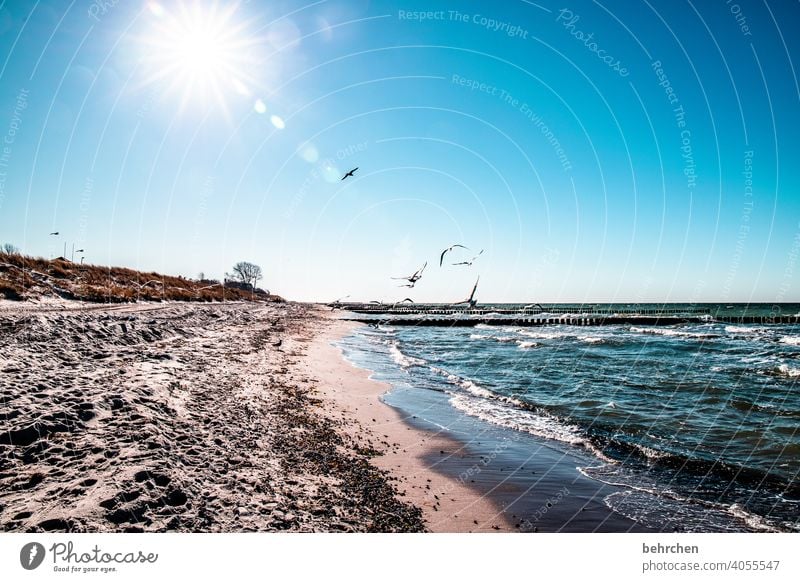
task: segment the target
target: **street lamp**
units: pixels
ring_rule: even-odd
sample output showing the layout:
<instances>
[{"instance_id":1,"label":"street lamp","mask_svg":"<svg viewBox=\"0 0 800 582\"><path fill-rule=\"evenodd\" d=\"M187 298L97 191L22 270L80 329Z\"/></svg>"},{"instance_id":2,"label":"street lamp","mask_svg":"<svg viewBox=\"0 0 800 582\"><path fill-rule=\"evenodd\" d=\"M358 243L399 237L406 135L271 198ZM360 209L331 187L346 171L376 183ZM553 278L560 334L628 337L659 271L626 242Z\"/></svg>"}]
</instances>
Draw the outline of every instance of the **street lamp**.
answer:
<instances>
[{"instance_id":1,"label":"street lamp","mask_svg":"<svg viewBox=\"0 0 800 582\"><path fill-rule=\"evenodd\" d=\"M49 236L59 236L59 232L58 231L54 231L54 232L49 233ZM66 253L66 250L63 252ZM65 244L66 246L66 243ZM52 255L51 256L52 258Z\"/></svg>"}]
</instances>

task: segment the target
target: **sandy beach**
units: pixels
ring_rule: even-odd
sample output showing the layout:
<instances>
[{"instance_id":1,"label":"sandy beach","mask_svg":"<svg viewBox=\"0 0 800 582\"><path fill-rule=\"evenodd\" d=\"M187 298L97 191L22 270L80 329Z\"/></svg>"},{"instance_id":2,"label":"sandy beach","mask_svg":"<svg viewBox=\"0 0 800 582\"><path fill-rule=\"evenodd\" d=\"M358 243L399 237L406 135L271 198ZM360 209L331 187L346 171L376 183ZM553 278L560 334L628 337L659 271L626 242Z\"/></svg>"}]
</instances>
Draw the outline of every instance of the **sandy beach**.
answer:
<instances>
[{"instance_id":1,"label":"sandy beach","mask_svg":"<svg viewBox=\"0 0 800 582\"><path fill-rule=\"evenodd\" d=\"M318 378L300 373L318 316L307 307L288 304L142 304L86 308L76 303L15 304L6 302L0 312L0 333L4 347L0 360L0 528L6 531L423 531L420 510L400 498L390 475L369 462L374 454L367 437L353 438L346 417L338 420L324 413Z\"/></svg>"},{"instance_id":2,"label":"sandy beach","mask_svg":"<svg viewBox=\"0 0 800 582\"><path fill-rule=\"evenodd\" d=\"M445 436L414 428L406 422L399 411L382 402L380 397L390 389L390 385L370 379L368 372L353 366L343 359L341 350L332 344L352 330L356 324L330 318L321 331L315 336L307 350L308 357L303 364L309 374L316 372L320 381L322 398L332 406L326 407L336 419L340 420L354 438L362 438L367 434L371 445L382 453L373 459L373 463L398 479L397 487L405 500L422 509L427 529L436 532L481 532L512 531L515 527L492 500L469 487L458 478L435 470L436 459L445 454L449 458L464 456L464 445Z\"/></svg>"},{"instance_id":3,"label":"sandy beach","mask_svg":"<svg viewBox=\"0 0 800 582\"><path fill-rule=\"evenodd\" d=\"M36 303L2 302L0 330L4 347L0 360L0 527L5 531L424 531L503 531L511 528L495 505L456 480L431 470L428 458L445 450L458 455L458 443L409 427L395 410L378 400L388 388L347 363L331 342L351 329L317 308L293 304L195 304L177 303L92 306L62 301Z\"/></svg>"}]
</instances>

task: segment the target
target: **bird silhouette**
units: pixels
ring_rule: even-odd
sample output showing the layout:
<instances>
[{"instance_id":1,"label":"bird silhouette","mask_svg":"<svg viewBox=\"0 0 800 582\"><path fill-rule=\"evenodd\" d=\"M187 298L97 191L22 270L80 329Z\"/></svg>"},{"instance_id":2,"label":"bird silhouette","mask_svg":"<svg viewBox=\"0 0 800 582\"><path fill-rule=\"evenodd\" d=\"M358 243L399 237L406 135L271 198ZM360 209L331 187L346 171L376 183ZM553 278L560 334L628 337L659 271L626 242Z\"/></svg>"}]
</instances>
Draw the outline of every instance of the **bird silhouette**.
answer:
<instances>
[{"instance_id":1,"label":"bird silhouette","mask_svg":"<svg viewBox=\"0 0 800 582\"><path fill-rule=\"evenodd\" d=\"M355 172L360 168L356 167L355 167L345 174L341 179L342 181L349 177L353 177Z\"/></svg>"},{"instance_id":2,"label":"bird silhouette","mask_svg":"<svg viewBox=\"0 0 800 582\"><path fill-rule=\"evenodd\" d=\"M422 278L422 274L425 269L427 265L427 260L421 268L414 272L412 275L404 277L392 277L392 279L397 280L406 280L410 283L400 286L405 287L413 288L418 280Z\"/></svg>"},{"instance_id":3,"label":"bird silhouette","mask_svg":"<svg viewBox=\"0 0 800 582\"><path fill-rule=\"evenodd\" d=\"M57 232L51 232L50 234L51 236L55 235L59 235L59 232L55 231Z\"/></svg>"},{"instance_id":4,"label":"bird silhouette","mask_svg":"<svg viewBox=\"0 0 800 582\"><path fill-rule=\"evenodd\" d=\"M484 250L482 249L479 253L470 259L466 261L456 262L451 264L455 266L463 265L467 266L471 266L476 259L481 255L483 254Z\"/></svg>"},{"instance_id":5,"label":"bird silhouette","mask_svg":"<svg viewBox=\"0 0 800 582\"><path fill-rule=\"evenodd\" d=\"M478 277L475 283L471 293L468 299L453 303L453 305L467 304L471 309L476 306L477 302L474 298L478 285L480 277Z\"/></svg>"},{"instance_id":6,"label":"bird silhouette","mask_svg":"<svg viewBox=\"0 0 800 582\"><path fill-rule=\"evenodd\" d=\"M444 257L447 253L451 251L455 248L462 248L468 250L468 248L463 245L459 244L455 244L443 250L440 256L440 267L442 266Z\"/></svg>"}]
</instances>

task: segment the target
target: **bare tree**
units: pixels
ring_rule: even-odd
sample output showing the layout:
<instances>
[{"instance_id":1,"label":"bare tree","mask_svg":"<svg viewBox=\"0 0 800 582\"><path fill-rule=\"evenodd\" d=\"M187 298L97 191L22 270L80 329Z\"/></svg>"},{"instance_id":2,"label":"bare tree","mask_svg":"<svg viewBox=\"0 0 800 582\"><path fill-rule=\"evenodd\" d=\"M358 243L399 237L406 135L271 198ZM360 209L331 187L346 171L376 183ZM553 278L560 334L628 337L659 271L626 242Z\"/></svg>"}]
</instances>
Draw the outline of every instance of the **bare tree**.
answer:
<instances>
[{"instance_id":1,"label":"bare tree","mask_svg":"<svg viewBox=\"0 0 800 582\"><path fill-rule=\"evenodd\" d=\"M260 266L244 261L235 264L233 268L233 276L240 282L255 289L257 282L263 278L262 270Z\"/></svg>"},{"instance_id":2,"label":"bare tree","mask_svg":"<svg viewBox=\"0 0 800 582\"><path fill-rule=\"evenodd\" d=\"M4 254L13 255L20 254L20 249L14 245L10 243L5 243L0 247L0 251Z\"/></svg>"}]
</instances>

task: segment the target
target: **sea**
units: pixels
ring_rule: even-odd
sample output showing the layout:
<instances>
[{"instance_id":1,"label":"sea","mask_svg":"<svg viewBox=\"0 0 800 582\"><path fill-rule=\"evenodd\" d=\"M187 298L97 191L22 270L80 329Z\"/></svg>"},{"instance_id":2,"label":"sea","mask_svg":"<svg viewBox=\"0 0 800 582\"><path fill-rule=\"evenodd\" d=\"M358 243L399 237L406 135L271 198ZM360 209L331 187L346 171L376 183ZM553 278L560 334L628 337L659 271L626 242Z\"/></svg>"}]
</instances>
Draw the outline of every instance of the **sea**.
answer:
<instances>
[{"instance_id":1,"label":"sea","mask_svg":"<svg viewBox=\"0 0 800 582\"><path fill-rule=\"evenodd\" d=\"M630 324L595 326L550 325L531 327L477 324L473 327L362 326L337 343L352 364L370 370L374 378L392 386L383 399L419 427L441 432L472 446L488 450L507 441L503 454L516 454L507 465L523 464L535 455L525 453L541 445L560 453L576 478L607 486L601 501L610 511L650 531L737 532L800 532L800 325L723 323L713 316L775 315L776 305L705 305L706 321L658 327ZM800 304L780 304L780 315L800 314ZM559 524L543 521L544 530L560 531ZM514 479L514 470L501 476L504 483ZM578 529L593 530L586 522Z\"/></svg>"}]
</instances>

